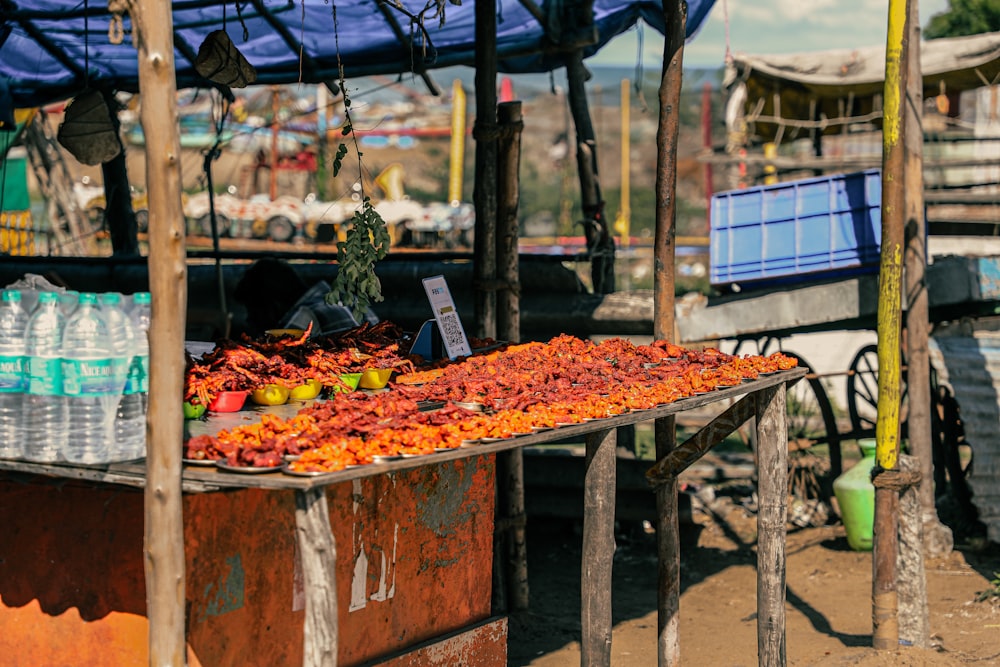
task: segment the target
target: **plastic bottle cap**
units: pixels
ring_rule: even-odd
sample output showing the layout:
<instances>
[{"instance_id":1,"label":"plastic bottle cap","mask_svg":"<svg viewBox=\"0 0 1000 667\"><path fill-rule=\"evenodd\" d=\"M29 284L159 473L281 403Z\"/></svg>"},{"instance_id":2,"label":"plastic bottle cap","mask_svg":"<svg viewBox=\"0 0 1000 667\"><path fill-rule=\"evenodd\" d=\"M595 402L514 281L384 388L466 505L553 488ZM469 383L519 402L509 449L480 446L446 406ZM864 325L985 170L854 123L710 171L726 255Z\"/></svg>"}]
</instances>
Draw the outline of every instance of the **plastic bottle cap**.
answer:
<instances>
[{"instance_id":1,"label":"plastic bottle cap","mask_svg":"<svg viewBox=\"0 0 1000 667\"><path fill-rule=\"evenodd\" d=\"M21 293L16 290L3 290L3 300L7 302L21 302Z\"/></svg>"},{"instance_id":2,"label":"plastic bottle cap","mask_svg":"<svg viewBox=\"0 0 1000 667\"><path fill-rule=\"evenodd\" d=\"M148 304L151 303L151 294L148 292L138 292L133 295L133 302L136 303Z\"/></svg>"},{"instance_id":3,"label":"plastic bottle cap","mask_svg":"<svg viewBox=\"0 0 1000 667\"><path fill-rule=\"evenodd\" d=\"M97 293L81 293L79 297L79 303L86 305L95 305L97 302Z\"/></svg>"},{"instance_id":4,"label":"plastic bottle cap","mask_svg":"<svg viewBox=\"0 0 1000 667\"><path fill-rule=\"evenodd\" d=\"M120 294L112 292L102 293L100 296L100 302L105 305L116 305L120 304L121 298Z\"/></svg>"},{"instance_id":5,"label":"plastic bottle cap","mask_svg":"<svg viewBox=\"0 0 1000 667\"><path fill-rule=\"evenodd\" d=\"M58 301L58 295L53 292L43 292L39 294L39 303L52 303Z\"/></svg>"}]
</instances>

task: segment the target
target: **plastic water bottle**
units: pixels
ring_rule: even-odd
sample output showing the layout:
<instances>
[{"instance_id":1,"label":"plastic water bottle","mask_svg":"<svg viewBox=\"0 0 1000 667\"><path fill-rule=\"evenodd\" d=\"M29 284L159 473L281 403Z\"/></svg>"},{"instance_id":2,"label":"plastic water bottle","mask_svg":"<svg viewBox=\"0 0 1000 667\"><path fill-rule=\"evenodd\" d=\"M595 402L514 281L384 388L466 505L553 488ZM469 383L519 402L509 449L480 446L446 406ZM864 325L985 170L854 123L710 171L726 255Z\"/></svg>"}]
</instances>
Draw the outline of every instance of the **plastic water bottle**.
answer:
<instances>
[{"instance_id":1,"label":"plastic water bottle","mask_svg":"<svg viewBox=\"0 0 1000 667\"><path fill-rule=\"evenodd\" d=\"M98 299L96 293L81 293L78 306L66 323L62 339L62 362L63 384L68 413L68 428L72 430L72 437L64 444L63 457L70 462L80 464L99 464L108 462L113 441L116 410L121 391L116 382L112 343L107 322L98 308Z\"/></svg>"},{"instance_id":2,"label":"plastic water bottle","mask_svg":"<svg viewBox=\"0 0 1000 667\"><path fill-rule=\"evenodd\" d=\"M63 392L61 341L65 320L60 305L59 295L54 292L41 292L28 322L26 338L27 390L24 399L23 457L29 461L50 462L59 460L68 437L66 398Z\"/></svg>"},{"instance_id":3,"label":"plastic water bottle","mask_svg":"<svg viewBox=\"0 0 1000 667\"><path fill-rule=\"evenodd\" d=\"M131 319L121 308L121 295L117 293L105 293L100 296L101 312L107 323L112 349L112 373L120 397L117 404L113 445L108 454L108 461L117 461L141 458L145 437L145 422L140 395L128 387L128 379L134 353L136 338Z\"/></svg>"},{"instance_id":4,"label":"plastic water bottle","mask_svg":"<svg viewBox=\"0 0 1000 667\"><path fill-rule=\"evenodd\" d=\"M61 294L60 299L61 307L64 317L68 318L78 305L79 297L79 292L75 290L67 290Z\"/></svg>"},{"instance_id":5,"label":"plastic water bottle","mask_svg":"<svg viewBox=\"0 0 1000 667\"><path fill-rule=\"evenodd\" d=\"M151 296L149 292L139 292L133 295L133 309L129 312L134 336L133 354L125 390L126 394L130 393L138 396L141 407L141 420L138 431L142 436L138 449L133 451L135 459L144 457L146 452L146 444L145 440L146 430L145 418L148 408L149 372L149 352L148 333L151 322Z\"/></svg>"},{"instance_id":6,"label":"plastic water bottle","mask_svg":"<svg viewBox=\"0 0 1000 667\"><path fill-rule=\"evenodd\" d=\"M26 382L25 363L26 342L25 337L28 315L22 306L21 293L16 290L4 290L0 302L0 458L18 458L22 455L21 440L21 429Z\"/></svg>"}]
</instances>

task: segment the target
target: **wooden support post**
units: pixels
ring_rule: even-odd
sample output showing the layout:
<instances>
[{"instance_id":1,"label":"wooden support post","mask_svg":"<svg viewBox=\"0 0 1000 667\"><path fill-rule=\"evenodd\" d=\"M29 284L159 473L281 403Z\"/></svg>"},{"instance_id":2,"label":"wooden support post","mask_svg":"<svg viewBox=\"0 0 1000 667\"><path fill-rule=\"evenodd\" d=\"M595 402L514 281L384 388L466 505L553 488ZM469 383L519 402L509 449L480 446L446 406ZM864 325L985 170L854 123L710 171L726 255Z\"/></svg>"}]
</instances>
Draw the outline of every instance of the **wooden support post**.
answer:
<instances>
[{"instance_id":1,"label":"wooden support post","mask_svg":"<svg viewBox=\"0 0 1000 667\"><path fill-rule=\"evenodd\" d=\"M129 6L138 52L138 76L143 95L140 119L147 142L146 161L147 182L157 184L149 190L149 279L152 304L150 335L150 387L146 432L147 442L144 533L145 577L149 626L149 665L185 665L185 562L181 480L182 464L180 443L183 439L183 419L177 410L177 399L183 395L184 366L184 338L187 304L187 271L181 189L179 127L177 117L172 15L170 3L142 0Z\"/></svg>"},{"instance_id":2,"label":"wooden support post","mask_svg":"<svg viewBox=\"0 0 1000 667\"><path fill-rule=\"evenodd\" d=\"M523 125L520 101L501 103L498 108L498 126L500 138L498 149L498 206L496 240L496 260L497 280L499 287L496 297L497 303L497 330L499 339L515 343L520 341L519 304L520 287L519 282L519 251L518 247L519 227L518 217L519 197L519 171L521 147L520 143Z\"/></svg>"},{"instance_id":3,"label":"wooden support post","mask_svg":"<svg viewBox=\"0 0 1000 667\"><path fill-rule=\"evenodd\" d=\"M496 293L493 289L496 275L497 171L497 157L498 149L496 108L497 104L496 81L497 66L496 39L497 20L495 5L483 2L475 5L475 80L476 116L473 133L476 142L474 191L475 223L474 254L476 336L495 338L497 334L496 323Z\"/></svg>"},{"instance_id":4,"label":"wooden support post","mask_svg":"<svg viewBox=\"0 0 1000 667\"><path fill-rule=\"evenodd\" d=\"M656 197L656 216L654 254L654 306L656 318L654 336L674 340L675 265L677 204L676 199L677 159L683 51L687 13L687 3L673 0L662 0L663 13L667 18L661 79L659 90L659 113L657 134Z\"/></svg>"},{"instance_id":5,"label":"wooden support post","mask_svg":"<svg viewBox=\"0 0 1000 667\"><path fill-rule=\"evenodd\" d=\"M758 391L755 396L757 417L756 421L758 472L757 616L758 650L758 664L765 666L782 666L786 664L785 619L785 553L788 472L787 459L786 394L784 383Z\"/></svg>"},{"instance_id":6,"label":"wooden support post","mask_svg":"<svg viewBox=\"0 0 1000 667\"><path fill-rule=\"evenodd\" d=\"M680 573L680 547L678 505L678 487L676 477L670 477L656 488L658 579L658 666L663 667L674 667L680 664L679 625ZM654 421L654 436L657 460L664 460L676 447L675 417L671 415Z\"/></svg>"},{"instance_id":7,"label":"wooden support post","mask_svg":"<svg viewBox=\"0 0 1000 667\"><path fill-rule=\"evenodd\" d=\"M908 40L906 27L910 0L890 0L886 46L885 111L883 119L883 193L881 255L877 325L879 373L876 430L876 465L874 476L895 469L899 450L901 383L901 325L903 222L905 196L902 110L902 102L908 79ZM876 483L873 539L873 645L876 649L895 650L898 646L897 598L895 585L897 550L898 490Z\"/></svg>"},{"instance_id":8,"label":"wooden support post","mask_svg":"<svg viewBox=\"0 0 1000 667\"><path fill-rule=\"evenodd\" d=\"M304 644L303 667L336 667L338 655L338 619L335 563L336 559L336 549L330 521L325 487L295 491L296 509L295 513L297 544L302 567L306 600L303 640Z\"/></svg>"},{"instance_id":9,"label":"wooden support post","mask_svg":"<svg viewBox=\"0 0 1000 667\"><path fill-rule=\"evenodd\" d=\"M616 479L616 429L606 429L587 434L585 441L586 464L584 495L583 559L581 573L581 665L585 667L610 666L612 630L612 565L616 546L614 534Z\"/></svg>"}]
</instances>

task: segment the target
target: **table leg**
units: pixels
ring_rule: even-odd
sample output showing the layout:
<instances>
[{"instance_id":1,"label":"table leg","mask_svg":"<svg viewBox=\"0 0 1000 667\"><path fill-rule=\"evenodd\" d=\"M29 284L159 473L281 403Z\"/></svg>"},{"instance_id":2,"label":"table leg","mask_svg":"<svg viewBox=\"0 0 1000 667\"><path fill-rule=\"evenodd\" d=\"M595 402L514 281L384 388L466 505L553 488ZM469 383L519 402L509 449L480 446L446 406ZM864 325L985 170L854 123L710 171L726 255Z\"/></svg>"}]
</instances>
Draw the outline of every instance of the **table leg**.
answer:
<instances>
[{"instance_id":1,"label":"table leg","mask_svg":"<svg viewBox=\"0 0 1000 667\"><path fill-rule=\"evenodd\" d=\"M680 665L679 621L680 573L680 543L678 509L678 486L676 476L656 487L658 579L658 667L672 667ZM671 415L655 421L654 428L656 455L657 461L661 461L677 447L675 417Z\"/></svg>"},{"instance_id":2,"label":"table leg","mask_svg":"<svg viewBox=\"0 0 1000 667\"><path fill-rule=\"evenodd\" d=\"M586 667L606 667L610 665L612 630L612 566L615 547L614 529L616 482L616 429L607 429L586 435L586 467L584 487L584 517L581 578L581 666Z\"/></svg>"},{"instance_id":3,"label":"table leg","mask_svg":"<svg viewBox=\"0 0 1000 667\"><path fill-rule=\"evenodd\" d=\"M335 540L332 532L325 489L321 487L295 491L296 509L295 513L297 541L304 580L306 602L305 607L303 667L336 667L338 652L338 624L335 569L336 555Z\"/></svg>"},{"instance_id":4,"label":"table leg","mask_svg":"<svg viewBox=\"0 0 1000 667\"><path fill-rule=\"evenodd\" d=\"M756 421L758 472L757 627L758 633L758 665L770 667L778 667L786 665L785 620L786 573L785 554L787 499L787 431L785 401L785 384L759 390L755 395L757 420Z\"/></svg>"}]
</instances>

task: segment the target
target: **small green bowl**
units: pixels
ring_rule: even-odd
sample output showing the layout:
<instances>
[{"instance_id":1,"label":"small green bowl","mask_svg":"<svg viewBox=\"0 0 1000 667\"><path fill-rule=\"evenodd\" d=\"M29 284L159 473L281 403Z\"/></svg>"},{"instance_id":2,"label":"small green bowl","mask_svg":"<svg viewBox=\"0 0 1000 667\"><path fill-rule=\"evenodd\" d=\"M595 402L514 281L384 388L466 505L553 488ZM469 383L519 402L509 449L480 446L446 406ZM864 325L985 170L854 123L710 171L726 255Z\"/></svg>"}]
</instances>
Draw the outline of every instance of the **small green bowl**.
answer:
<instances>
[{"instance_id":1,"label":"small green bowl","mask_svg":"<svg viewBox=\"0 0 1000 667\"><path fill-rule=\"evenodd\" d=\"M202 404L195 404L185 401L183 404L183 412L185 419L197 419L202 417L206 411L206 406Z\"/></svg>"},{"instance_id":2,"label":"small green bowl","mask_svg":"<svg viewBox=\"0 0 1000 667\"><path fill-rule=\"evenodd\" d=\"M344 385L337 385L331 388L332 393L348 392L356 390L361 379L362 373L348 373L339 375L339 378Z\"/></svg>"}]
</instances>

